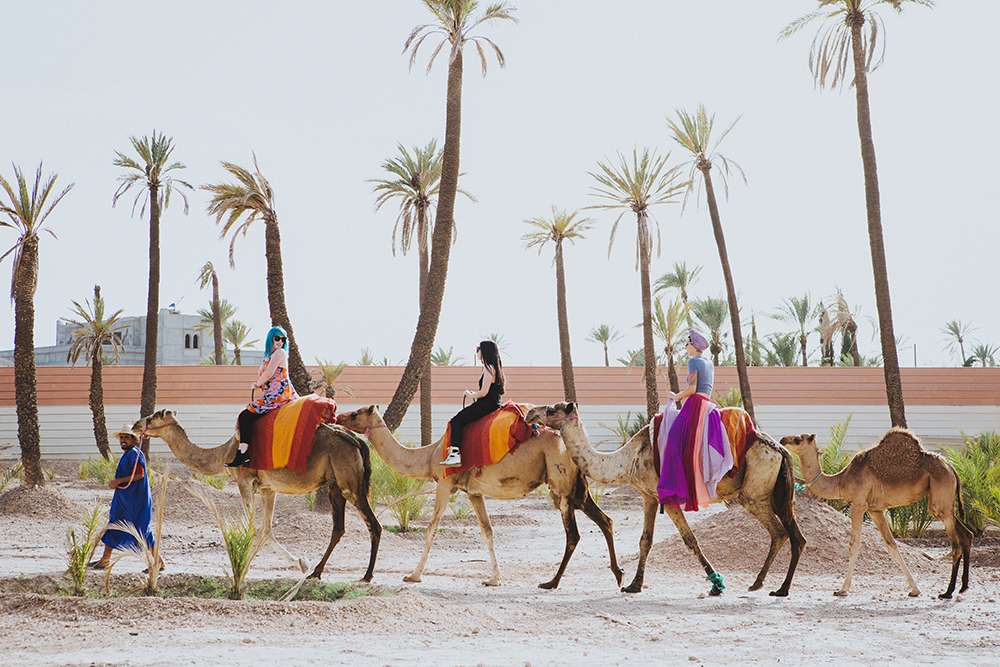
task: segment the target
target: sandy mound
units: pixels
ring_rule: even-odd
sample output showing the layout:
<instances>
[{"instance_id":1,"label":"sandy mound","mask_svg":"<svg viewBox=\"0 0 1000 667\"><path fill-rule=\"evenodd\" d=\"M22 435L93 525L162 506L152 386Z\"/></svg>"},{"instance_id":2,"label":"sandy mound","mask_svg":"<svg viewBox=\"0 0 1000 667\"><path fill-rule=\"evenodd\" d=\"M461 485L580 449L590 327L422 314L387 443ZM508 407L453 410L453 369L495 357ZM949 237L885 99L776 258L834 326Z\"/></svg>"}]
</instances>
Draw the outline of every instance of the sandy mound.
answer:
<instances>
[{"instance_id":1,"label":"sandy mound","mask_svg":"<svg viewBox=\"0 0 1000 667\"><path fill-rule=\"evenodd\" d=\"M769 536L760 523L741 507L735 506L696 523L693 529L706 556L719 571L757 572L767 554ZM802 574L845 574L850 536L850 519L823 502L807 497L796 498L796 517L807 544L796 571ZM862 530L862 542L856 569L859 574L901 574L887 553L884 542L874 526L866 523ZM698 562L678 535L653 545L649 557L649 568L661 571L702 571ZM899 549L914 575L938 570L945 563L929 559L921 549L898 542ZM789 549L786 542L771 568L771 577L787 569Z\"/></svg>"},{"instance_id":2,"label":"sandy mound","mask_svg":"<svg viewBox=\"0 0 1000 667\"><path fill-rule=\"evenodd\" d=\"M81 506L68 499L61 491L51 486L45 486L33 489L25 486L18 486L0 495L0 516L8 515L30 517L35 519L50 520L76 520L81 518L85 511Z\"/></svg>"}]
</instances>

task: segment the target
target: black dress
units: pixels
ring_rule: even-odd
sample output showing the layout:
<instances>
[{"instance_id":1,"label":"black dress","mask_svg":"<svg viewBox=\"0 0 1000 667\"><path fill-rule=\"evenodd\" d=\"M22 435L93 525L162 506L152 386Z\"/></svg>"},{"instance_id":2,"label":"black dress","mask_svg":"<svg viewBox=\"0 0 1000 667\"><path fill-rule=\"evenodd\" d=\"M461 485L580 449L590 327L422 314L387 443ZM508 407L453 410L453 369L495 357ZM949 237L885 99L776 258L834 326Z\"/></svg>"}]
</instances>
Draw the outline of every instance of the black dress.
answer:
<instances>
[{"instance_id":1,"label":"black dress","mask_svg":"<svg viewBox=\"0 0 1000 667\"><path fill-rule=\"evenodd\" d=\"M500 408L500 399L504 392L504 388L501 382L495 380L491 384L486 395L477 399L471 404L465 407L450 420L451 429L450 434L450 447L461 447L465 427L475 421ZM485 374L479 378L479 387L481 390Z\"/></svg>"}]
</instances>

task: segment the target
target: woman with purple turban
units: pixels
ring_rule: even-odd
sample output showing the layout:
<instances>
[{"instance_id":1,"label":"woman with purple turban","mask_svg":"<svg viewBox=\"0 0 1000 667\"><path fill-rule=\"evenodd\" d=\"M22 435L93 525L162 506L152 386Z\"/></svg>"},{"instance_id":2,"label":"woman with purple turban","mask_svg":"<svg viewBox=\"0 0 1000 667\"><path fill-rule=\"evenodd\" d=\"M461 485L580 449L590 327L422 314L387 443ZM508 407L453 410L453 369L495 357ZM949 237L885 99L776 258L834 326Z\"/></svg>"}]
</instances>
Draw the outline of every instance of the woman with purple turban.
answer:
<instances>
[{"instance_id":1,"label":"woman with purple turban","mask_svg":"<svg viewBox=\"0 0 1000 667\"><path fill-rule=\"evenodd\" d=\"M660 503L678 505L689 512L708 505L716 493L716 485L732 467L733 459L727 436L723 428L718 408L711 400L714 378L714 369L711 361L702 355L710 345L706 337L696 330L690 330L685 351L689 354L687 387L678 393L670 392L660 435L666 434L666 443L663 450L658 492ZM683 404L678 414L675 401Z\"/></svg>"}]
</instances>

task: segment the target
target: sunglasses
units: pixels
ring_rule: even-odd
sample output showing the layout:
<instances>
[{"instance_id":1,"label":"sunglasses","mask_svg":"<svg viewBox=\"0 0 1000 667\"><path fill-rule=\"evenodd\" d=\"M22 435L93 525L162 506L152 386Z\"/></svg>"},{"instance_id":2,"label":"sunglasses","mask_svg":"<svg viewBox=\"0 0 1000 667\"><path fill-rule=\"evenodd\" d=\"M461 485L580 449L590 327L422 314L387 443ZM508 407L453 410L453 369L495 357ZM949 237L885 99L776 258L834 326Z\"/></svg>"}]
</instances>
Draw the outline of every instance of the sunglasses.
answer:
<instances>
[{"instance_id":1,"label":"sunglasses","mask_svg":"<svg viewBox=\"0 0 1000 667\"><path fill-rule=\"evenodd\" d=\"M287 340L286 337L280 336L274 336L273 339L275 341L283 341Z\"/></svg>"}]
</instances>

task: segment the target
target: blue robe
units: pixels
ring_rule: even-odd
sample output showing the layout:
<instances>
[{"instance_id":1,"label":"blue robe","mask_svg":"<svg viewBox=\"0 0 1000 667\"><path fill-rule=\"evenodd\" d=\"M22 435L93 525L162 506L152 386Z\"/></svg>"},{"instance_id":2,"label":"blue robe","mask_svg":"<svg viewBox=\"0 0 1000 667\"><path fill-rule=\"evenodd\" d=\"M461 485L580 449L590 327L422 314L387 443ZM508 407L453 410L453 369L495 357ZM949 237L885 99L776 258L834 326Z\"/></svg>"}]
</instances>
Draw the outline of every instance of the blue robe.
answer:
<instances>
[{"instance_id":1,"label":"blue robe","mask_svg":"<svg viewBox=\"0 0 1000 667\"><path fill-rule=\"evenodd\" d=\"M148 478L148 471L144 457L139 447L133 446L125 451L119 460L116 472L116 478L130 478L137 462L147 473L140 479L135 479L128 485L115 489L109 513L109 523L126 522L133 524L140 533L144 535L148 546L152 548L155 542L150 526L152 511L152 501ZM104 544L114 549L125 549L138 546L134 536L119 530L107 530L101 540Z\"/></svg>"}]
</instances>

